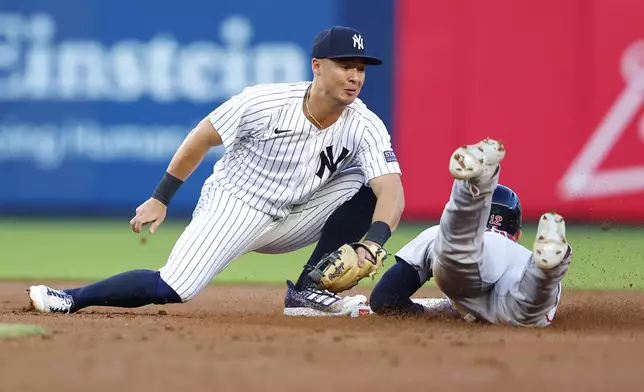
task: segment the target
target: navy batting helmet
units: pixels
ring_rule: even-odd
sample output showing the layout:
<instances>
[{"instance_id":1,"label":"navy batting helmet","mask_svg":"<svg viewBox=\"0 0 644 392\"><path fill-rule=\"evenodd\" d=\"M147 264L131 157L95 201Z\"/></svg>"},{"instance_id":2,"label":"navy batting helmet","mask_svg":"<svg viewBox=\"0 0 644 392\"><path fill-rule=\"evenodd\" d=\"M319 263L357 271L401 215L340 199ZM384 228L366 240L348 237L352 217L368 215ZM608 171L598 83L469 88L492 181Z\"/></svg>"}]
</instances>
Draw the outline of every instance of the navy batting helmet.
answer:
<instances>
[{"instance_id":1,"label":"navy batting helmet","mask_svg":"<svg viewBox=\"0 0 644 392\"><path fill-rule=\"evenodd\" d=\"M493 194L490 215L487 226L490 229L506 232L516 240L518 240L522 225L522 214L521 205L518 196L513 190L506 186L498 184Z\"/></svg>"}]
</instances>

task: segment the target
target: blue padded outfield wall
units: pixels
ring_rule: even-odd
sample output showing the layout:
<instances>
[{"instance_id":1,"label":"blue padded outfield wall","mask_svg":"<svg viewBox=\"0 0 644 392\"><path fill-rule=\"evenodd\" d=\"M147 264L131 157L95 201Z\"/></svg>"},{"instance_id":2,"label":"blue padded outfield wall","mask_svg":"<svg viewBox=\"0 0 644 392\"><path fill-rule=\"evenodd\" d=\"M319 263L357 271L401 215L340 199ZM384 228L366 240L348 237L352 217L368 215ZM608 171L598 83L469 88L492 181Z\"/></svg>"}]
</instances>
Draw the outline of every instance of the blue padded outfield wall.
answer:
<instances>
[{"instance_id":1,"label":"blue padded outfield wall","mask_svg":"<svg viewBox=\"0 0 644 392\"><path fill-rule=\"evenodd\" d=\"M176 149L190 129L204 116L232 95L251 84L311 79L309 47L317 32L333 24L350 25L363 31L366 44L387 62L384 66L370 69L361 98L391 126L391 105L393 0L328 0L321 2L290 0L267 0L185 1L180 2L72 0L62 2L5 0L0 3L0 210L3 214L102 215L128 215L151 194ZM201 185L223 151L215 148L176 196L168 215L188 216L197 202Z\"/></svg>"}]
</instances>

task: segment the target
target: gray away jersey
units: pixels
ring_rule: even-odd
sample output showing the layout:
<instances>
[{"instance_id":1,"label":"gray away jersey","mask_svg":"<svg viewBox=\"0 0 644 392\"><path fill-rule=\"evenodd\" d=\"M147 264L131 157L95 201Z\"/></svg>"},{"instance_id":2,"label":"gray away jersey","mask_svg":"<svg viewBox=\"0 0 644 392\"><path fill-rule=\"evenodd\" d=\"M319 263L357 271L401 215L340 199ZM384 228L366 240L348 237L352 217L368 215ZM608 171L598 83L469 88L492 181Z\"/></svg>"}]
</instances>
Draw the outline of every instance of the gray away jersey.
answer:
<instances>
[{"instance_id":1,"label":"gray away jersey","mask_svg":"<svg viewBox=\"0 0 644 392\"><path fill-rule=\"evenodd\" d=\"M464 303L454 298L449 298L453 304L467 311L476 314L481 318L492 323L508 322L512 323L516 321L516 316L504 306L498 306L497 300L503 302L513 296L523 296L522 289L520 285L527 269L535 266L531 263L532 251L520 244L509 239L502 233L488 229L483 236L483 259L479 266L480 279L484 284L493 286L491 292L481 295L481 301L468 301ZM439 226L432 226L422 232L415 238L399 250L396 255L415 268L419 273L421 282L429 281L432 266L433 250ZM544 325L550 324L556 312L561 292L561 285L559 284L556 302L541 321Z\"/></svg>"},{"instance_id":2,"label":"gray away jersey","mask_svg":"<svg viewBox=\"0 0 644 392\"><path fill-rule=\"evenodd\" d=\"M502 234L494 231L488 231L484 233L483 261L484 267L480 271L483 282L491 284L498 283L502 275L522 272L532 258L532 252L524 246L509 239ZM422 280L427 281L431 266L432 251L439 226L432 226L424 231L402 248L396 254L418 270Z\"/></svg>"},{"instance_id":3,"label":"gray away jersey","mask_svg":"<svg viewBox=\"0 0 644 392\"><path fill-rule=\"evenodd\" d=\"M285 217L293 206L306 202L313 193L337 173L350 168L359 168L364 175L365 183L378 176L401 172L390 142L390 137L383 122L358 99L347 107L336 123L324 130L318 130L303 114L303 99L310 82L265 84L246 88L239 94L231 98L209 114L211 122L221 137L226 150L224 155L215 165L210 179L252 207L271 216Z\"/></svg>"}]
</instances>

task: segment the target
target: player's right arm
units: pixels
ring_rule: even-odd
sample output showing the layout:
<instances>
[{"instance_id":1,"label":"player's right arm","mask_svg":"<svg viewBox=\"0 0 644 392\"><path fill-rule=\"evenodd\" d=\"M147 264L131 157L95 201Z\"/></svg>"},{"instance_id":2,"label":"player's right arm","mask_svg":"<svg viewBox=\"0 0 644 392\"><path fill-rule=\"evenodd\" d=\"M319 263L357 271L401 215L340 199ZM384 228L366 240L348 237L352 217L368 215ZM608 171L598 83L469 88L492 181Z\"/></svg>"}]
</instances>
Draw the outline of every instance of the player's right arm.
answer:
<instances>
[{"instance_id":1,"label":"player's right arm","mask_svg":"<svg viewBox=\"0 0 644 392\"><path fill-rule=\"evenodd\" d=\"M176 191L195 170L212 147L222 144L222 139L208 117L201 120L198 124L186 137L175 153L159 185L152 196L136 209L136 215L130 220L130 226L134 232L139 233L144 225L151 222L150 233L154 233L165 218L168 204Z\"/></svg>"},{"instance_id":2,"label":"player's right arm","mask_svg":"<svg viewBox=\"0 0 644 392\"><path fill-rule=\"evenodd\" d=\"M261 90L258 92L253 89L246 89L241 93L229 99L206 116L188 135L175 154L166 172L183 182L191 175L211 148L223 144L226 149L230 147L234 140L250 131L256 121L262 119L247 113L247 109L251 107L261 100Z\"/></svg>"},{"instance_id":3,"label":"player's right arm","mask_svg":"<svg viewBox=\"0 0 644 392\"><path fill-rule=\"evenodd\" d=\"M130 220L130 226L134 232L139 233L145 224L150 223L150 233L154 233L165 218L168 205L176 192L198 166L211 148L222 144L228 148L253 118L244 115L247 107L253 104L253 96L247 90L231 98L213 111L198 123L196 127L190 131L174 155L165 173L152 196L136 209L136 215Z\"/></svg>"},{"instance_id":4,"label":"player's right arm","mask_svg":"<svg viewBox=\"0 0 644 392\"><path fill-rule=\"evenodd\" d=\"M202 161L205 156L211 148L222 144L222 138L214 127L208 116L200 121L196 127L188 134L174 155L167 169L168 173L183 182L190 176Z\"/></svg>"}]
</instances>

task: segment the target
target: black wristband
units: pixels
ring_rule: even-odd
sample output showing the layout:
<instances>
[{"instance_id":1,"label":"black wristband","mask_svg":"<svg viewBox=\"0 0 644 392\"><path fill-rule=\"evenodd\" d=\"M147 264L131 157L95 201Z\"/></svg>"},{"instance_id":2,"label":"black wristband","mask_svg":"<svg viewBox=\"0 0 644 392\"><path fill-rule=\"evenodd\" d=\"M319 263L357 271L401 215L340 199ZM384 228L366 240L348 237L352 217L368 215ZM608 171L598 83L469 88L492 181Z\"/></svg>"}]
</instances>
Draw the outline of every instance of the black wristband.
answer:
<instances>
[{"instance_id":1,"label":"black wristband","mask_svg":"<svg viewBox=\"0 0 644 392\"><path fill-rule=\"evenodd\" d=\"M167 206L170 202L176 192L183 183L183 181L166 172L153 193L152 198L158 200Z\"/></svg>"},{"instance_id":2,"label":"black wristband","mask_svg":"<svg viewBox=\"0 0 644 392\"><path fill-rule=\"evenodd\" d=\"M391 235L391 231L390 226L386 223L382 221L374 221L366 235L364 240L374 242L381 246L383 246L388 239L389 239Z\"/></svg>"}]
</instances>

